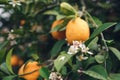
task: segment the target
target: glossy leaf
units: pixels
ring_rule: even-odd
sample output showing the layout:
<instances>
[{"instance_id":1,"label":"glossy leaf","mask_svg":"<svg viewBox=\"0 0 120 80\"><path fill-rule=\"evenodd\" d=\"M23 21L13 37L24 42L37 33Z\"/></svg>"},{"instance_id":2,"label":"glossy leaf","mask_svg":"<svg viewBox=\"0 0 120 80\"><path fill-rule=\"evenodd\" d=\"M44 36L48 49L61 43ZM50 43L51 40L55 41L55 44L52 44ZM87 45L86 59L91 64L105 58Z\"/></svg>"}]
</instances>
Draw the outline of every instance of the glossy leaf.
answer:
<instances>
[{"instance_id":1,"label":"glossy leaf","mask_svg":"<svg viewBox=\"0 0 120 80\"><path fill-rule=\"evenodd\" d=\"M4 57L6 50L7 49L4 49L0 50L0 65Z\"/></svg>"},{"instance_id":2,"label":"glossy leaf","mask_svg":"<svg viewBox=\"0 0 120 80\"><path fill-rule=\"evenodd\" d=\"M6 64L9 71L13 74L14 74L13 69L12 71L12 66L10 60L11 62L11 58L13 49L10 49L10 50L7 55L6 58Z\"/></svg>"},{"instance_id":3,"label":"glossy leaf","mask_svg":"<svg viewBox=\"0 0 120 80\"><path fill-rule=\"evenodd\" d=\"M88 48L93 49L94 47L95 49L98 41L98 37L94 38L88 45Z\"/></svg>"},{"instance_id":4,"label":"glossy leaf","mask_svg":"<svg viewBox=\"0 0 120 80\"><path fill-rule=\"evenodd\" d=\"M98 79L103 80L107 80L107 79L100 75L100 74L93 71L83 71L83 73L92 77Z\"/></svg>"},{"instance_id":5,"label":"glossy leaf","mask_svg":"<svg viewBox=\"0 0 120 80\"><path fill-rule=\"evenodd\" d=\"M40 71L40 76L41 76L46 79L49 80L49 77L50 73L48 69L44 67L42 67L41 69L40 67L39 73Z\"/></svg>"},{"instance_id":6,"label":"glossy leaf","mask_svg":"<svg viewBox=\"0 0 120 80\"><path fill-rule=\"evenodd\" d=\"M58 56L56 60L54 61L54 65L57 71L59 72L64 65L68 62L73 55L67 54L66 52L62 52L62 54Z\"/></svg>"},{"instance_id":7,"label":"glossy leaf","mask_svg":"<svg viewBox=\"0 0 120 80\"><path fill-rule=\"evenodd\" d=\"M62 2L60 5L61 10L64 14L71 15L75 15L77 12L71 5L65 2Z\"/></svg>"},{"instance_id":8,"label":"glossy leaf","mask_svg":"<svg viewBox=\"0 0 120 80\"><path fill-rule=\"evenodd\" d=\"M103 63L105 61L105 57L102 55L97 55L96 54L95 59L98 63Z\"/></svg>"},{"instance_id":9,"label":"glossy leaf","mask_svg":"<svg viewBox=\"0 0 120 80\"><path fill-rule=\"evenodd\" d=\"M50 53L52 57L54 57L58 54L62 47L66 42L65 40L60 40L56 42L52 49Z\"/></svg>"},{"instance_id":10,"label":"glossy leaf","mask_svg":"<svg viewBox=\"0 0 120 80\"><path fill-rule=\"evenodd\" d=\"M92 17L95 22L98 26L101 26L103 24L101 20L100 20L96 17Z\"/></svg>"},{"instance_id":11,"label":"glossy leaf","mask_svg":"<svg viewBox=\"0 0 120 80\"><path fill-rule=\"evenodd\" d=\"M5 77L1 80L12 80L18 75L12 75L10 76Z\"/></svg>"},{"instance_id":12,"label":"glossy leaf","mask_svg":"<svg viewBox=\"0 0 120 80\"><path fill-rule=\"evenodd\" d=\"M113 47L109 47L109 48L120 61L120 51Z\"/></svg>"},{"instance_id":13,"label":"glossy leaf","mask_svg":"<svg viewBox=\"0 0 120 80\"><path fill-rule=\"evenodd\" d=\"M120 73L116 73L115 75L115 73L111 73L110 76L111 80L120 80Z\"/></svg>"},{"instance_id":14,"label":"glossy leaf","mask_svg":"<svg viewBox=\"0 0 120 80\"><path fill-rule=\"evenodd\" d=\"M108 22L110 23L105 23L96 29L95 30L91 35L90 38L91 39L95 37L103 31L111 27L117 23Z\"/></svg>"},{"instance_id":15,"label":"glossy leaf","mask_svg":"<svg viewBox=\"0 0 120 80\"><path fill-rule=\"evenodd\" d=\"M103 80L107 80L108 76L107 71L104 69L105 68L100 65L96 65L94 66L93 66L86 71L84 71L82 72L94 78Z\"/></svg>"},{"instance_id":16,"label":"glossy leaf","mask_svg":"<svg viewBox=\"0 0 120 80\"><path fill-rule=\"evenodd\" d=\"M0 43L0 50L6 46L7 45L9 41L5 41L2 43Z\"/></svg>"}]
</instances>

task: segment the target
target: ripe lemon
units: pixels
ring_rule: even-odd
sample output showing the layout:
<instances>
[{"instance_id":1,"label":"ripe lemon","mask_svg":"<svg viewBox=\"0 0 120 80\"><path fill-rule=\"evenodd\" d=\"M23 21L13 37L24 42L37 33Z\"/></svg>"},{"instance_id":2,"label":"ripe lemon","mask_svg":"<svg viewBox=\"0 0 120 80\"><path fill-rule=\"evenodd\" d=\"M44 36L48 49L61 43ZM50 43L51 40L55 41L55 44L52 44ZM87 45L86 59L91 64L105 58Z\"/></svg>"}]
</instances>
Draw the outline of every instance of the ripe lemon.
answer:
<instances>
[{"instance_id":1,"label":"ripe lemon","mask_svg":"<svg viewBox=\"0 0 120 80\"><path fill-rule=\"evenodd\" d=\"M78 17L77 18L70 20L66 27L66 38L69 44L72 44L73 41L87 41L85 40L89 39L90 32L89 27L87 22L82 19Z\"/></svg>"},{"instance_id":2,"label":"ripe lemon","mask_svg":"<svg viewBox=\"0 0 120 80\"><path fill-rule=\"evenodd\" d=\"M24 62L20 57L14 54L13 56L12 54L11 61L11 65L14 66L21 66Z\"/></svg>"},{"instance_id":3,"label":"ripe lemon","mask_svg":"<svg viewBox=\"0 0 120 80\"><path fill-rule=\"evenodd\" d=\"M18 74L23 76L19 76L27 80L37 80L37 78L38 78L40 74L39 75L39 70L41 67L42 66L38 66L38 62L35 61L31 62L26 63L28 64L23 64L19 70ZM26 74L24 75L21 74Z\"/></svg>"},{"instance_id":4,"label":"ripe lemon","mask_svg":"<svg viewBox=\"0 0 120 80\"><path fill-rule=\"evenodd\" d=\"M55 32L51 32L51 36L52 35L54 39L60 40L65 38L65 31L61 31L57 32L59 31L53 31ZM62 21L64 20L57 20L53 22L51 29L52 29L58 25L64 22Z\"/></svg>"}]
</instances>

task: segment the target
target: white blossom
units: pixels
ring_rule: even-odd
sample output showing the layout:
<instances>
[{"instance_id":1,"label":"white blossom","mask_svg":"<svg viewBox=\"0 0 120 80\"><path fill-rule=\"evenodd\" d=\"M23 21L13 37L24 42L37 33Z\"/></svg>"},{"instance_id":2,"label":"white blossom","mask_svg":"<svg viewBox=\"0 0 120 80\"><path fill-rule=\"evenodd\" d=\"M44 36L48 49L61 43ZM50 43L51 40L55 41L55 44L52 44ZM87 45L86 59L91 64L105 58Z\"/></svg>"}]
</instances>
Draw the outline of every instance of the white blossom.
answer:
<instances>
[{"instance_id":1,"label":"white blossom","mask_svg":"<svg viewBox=\"0 0 120 80\"><path fill-rule=\"evenodd\" d=\"M20 6L21 5L21 1L19 0L13 0L8 3L11 4L14 8L16 5Z\"/></svg>"},{"instance_id":2,"label":"white blossom","mask_svg":"<svg viewBox=\"0 0 120 80\"><path fill-rule=\"evenodd\" d=\"M11 40L15 39L15 35L10 33L8 34L8 38L6 39Z\"/></svg>"},{"instance_id":3,"label":"white blossom","mask_svg":"<svg viewBox=\"0 0 120 80\"><path fill-rule=\"evenodd\" d=\"M68 51L68 54L76 54L77 53L79 48L73 45L71 46L70 47Z\"/></svg>"},{"instance_id":4,"label":"white blossom","mask_svg":"<svg viewBox=\"0 0 120 80\"><path fill-rule=\"evenodd\" d=\"M0 43L1 43L5 40L4 37L0 37Z\"/></svg>"},{"instance_id":5,"label":"white blossom","mask_svg":"<svg viewBox=\"0 0 120 80\"><path fill-rule=\"evenodd\" d=\"M88 59L88 57L83 55L82 53L81 55L76 57L79 61L86 60Z\"/></svg>"},{"instance_id":6,"label":"white blossom","mask_svg":"<svg viewBox=\"0 0 120 80\"><path fill-rule=\"evenodd\" d=\"M90 51L89 50L88 46L87 48L86 46L83 42L75 41L73 41L73 43L68 50L68 52L66 53L71 54L75 54L79 52L80 50L81 54L82 55L77 56L77 60L78 58L81 62L81 60L85 60L89 58L85 55L87 53L91 55L94 54Z\"/></svg>"},{"instance_id":7,"label":"white blossom","mask_svg":"<svg viewBox=\"0 0 120 80\"><path fill-rule=\"evenodd\" d=\"M49 74L49 79L52 80L63 80L61 76L57 73L55 72L51 72L50 76Z\"/></svg>"},{"instance_id":8,"label":"white blossom","mask_svg":"<svg viewBox=\"0 0 120 80\"><path fill-rule=\"evenodd\" d=\"M12 46L17 44L16 40L12 40L11 42L10 40L10 45Z\"/></svg>"},{"instance_id":9,"label":"white blossom","mask_svg":"<svg viewBox=\"0 0 120 80\"><path fill-rule=\"evenodd\" d=\"M81 52L83 53L87 53L91 55L94 53L90 52L88 47L86 47L84 43L80 42L79 47Z\"/></svg>"}]
</instances>

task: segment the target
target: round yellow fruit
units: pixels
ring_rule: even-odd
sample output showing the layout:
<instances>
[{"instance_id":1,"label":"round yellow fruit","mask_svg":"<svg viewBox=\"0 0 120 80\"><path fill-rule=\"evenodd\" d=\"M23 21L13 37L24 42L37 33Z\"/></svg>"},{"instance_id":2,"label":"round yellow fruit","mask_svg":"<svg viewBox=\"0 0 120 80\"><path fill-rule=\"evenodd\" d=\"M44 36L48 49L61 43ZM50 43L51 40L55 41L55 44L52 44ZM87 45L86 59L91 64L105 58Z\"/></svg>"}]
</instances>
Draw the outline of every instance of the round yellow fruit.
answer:
<instances>
[{"instance_id":1,"label":"round yellow fruit","mask_svg":"<svg viewBox=\"0 0 120 80\"><path fill-rule=\"evenodd\" d=\"M22 76L19 76L27 80L37 80L37 79L40 75L39 70L41 67L42 66L38 66L38 62L34 61L33 62L31 61L26 64L23 64L19 70L18 74ZM26 75L23 75L24 74Z\"/></svg>"},{"instance_id":2,"label":"round yellow fruit","mask_svg":"<svg viewBox=\"0 0 120 80\"><path fill-rule=\"evenodd\" d=\"M11 61L11 65L14 66L20 66L24 63L23 59L22 59L18 56L14 54L13 56L12 54Z\"/></svg>"},{"instance_id":3,"label":"round yellow fruit","mask_svg":"<svg viewBox=\"0 0 120 80\"><path fill-rule=\"evenodd\" d=\"M51 32L51 36L52 35L54 39L60 40L65 38L65 31L53 31L55 32ZM57 20L53 22L51 29L52 29L58 25L64 22L62 21L64 20Z\"/></svg>"},{"instance_id":4,"label":"round yellow fruit","mask_svg":"<svg viewBox=\"0 0 120 80\"><path fill-rule=\"evenodd\" d=\"M82 19L78 17L77 18L70 20L66 27L66 38L69 44L72 44L73 41L83 41L81 42L88 40L89 38L90 32L89 27L87 22Z\"/></svg>"}]
</instances>

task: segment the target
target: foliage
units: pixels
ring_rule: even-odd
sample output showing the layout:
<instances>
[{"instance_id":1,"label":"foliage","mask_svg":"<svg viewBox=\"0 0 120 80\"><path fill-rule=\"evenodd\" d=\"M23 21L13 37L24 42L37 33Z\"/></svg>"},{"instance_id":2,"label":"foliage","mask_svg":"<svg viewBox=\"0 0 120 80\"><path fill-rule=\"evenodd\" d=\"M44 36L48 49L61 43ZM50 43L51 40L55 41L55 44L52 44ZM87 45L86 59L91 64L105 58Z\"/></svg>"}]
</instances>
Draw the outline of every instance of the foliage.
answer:
<instances>
[{"instance_id":1,"label":"foliage","mask_svg":"<svg viewBox=\"0 0 120 80\"><path fill-rule=\"evenodd\" d=\"M44 79L48 80L51 78L50 75L53 74L57 77L57 80L63 79L64 80L119 80L120 76L120 64L119 66L120 60L120 41L119 37L120 37L119 33L120 31L119 14L120 12L118 8L119 7L119 3L116 4L116 2L112 0L107 0L105 1L99 0L100 1L94 0L42 0L0 0L0 80L23 80L18 73L20 66L15 66L14 68L11 64L11 55L16 54L24 60L25 64L25 65L31 60L37 61L40 63L37 65L41 65L43 66L39 71L40 75L38 79L38 80L42 80ZM66 30L66 26L71 19L76 19L74 18L79 17L83 19L89 24L90 32L90 38L86 41L83 43L79 43L79 47L78 45L77 48L81 49L76 52L73 51L73 54L69 53L70 51L71 46L75 46L73 45L68 45L67 41L65 39L61 40L56 40L52 37L50 33L56 31L62 31ZM61 24L52 29L51 28L52 23L56 20L61 20L61 19L65 21ZM80 45L84 46L86 52L82 52L83 47L80 47Z\"/></svg>"}]
</instances>

